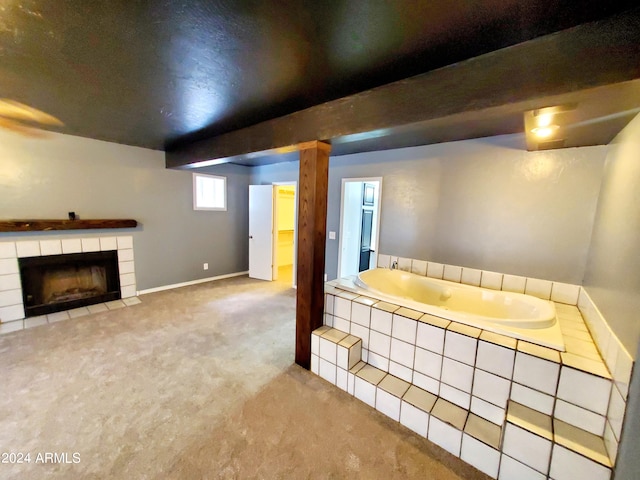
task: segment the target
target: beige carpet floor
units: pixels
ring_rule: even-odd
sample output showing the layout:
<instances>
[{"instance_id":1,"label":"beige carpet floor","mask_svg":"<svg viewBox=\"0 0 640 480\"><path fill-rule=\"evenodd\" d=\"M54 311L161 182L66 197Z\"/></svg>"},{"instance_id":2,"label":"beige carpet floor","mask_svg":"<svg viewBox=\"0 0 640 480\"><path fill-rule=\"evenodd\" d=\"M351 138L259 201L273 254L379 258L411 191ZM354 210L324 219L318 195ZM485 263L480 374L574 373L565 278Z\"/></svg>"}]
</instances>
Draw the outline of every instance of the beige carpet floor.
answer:
<instances>
[{"instance_id":1,"label":"beige carpet floor","mask_svg":"<svg viewBox=\"0 0 640 480\"><path fill-rule=\"evenodd\" d=\"M486 479L484 475L311 373L293 364L295 321L295 291L280 282L261 282L242 277L146 295L139 305L6 334L0 336L0 452L30 453L31 463L0 463L0 479L323 479L356 478ZM70 463L41 463L47 453L60 455Z\"/></svg>"}]
</instances>

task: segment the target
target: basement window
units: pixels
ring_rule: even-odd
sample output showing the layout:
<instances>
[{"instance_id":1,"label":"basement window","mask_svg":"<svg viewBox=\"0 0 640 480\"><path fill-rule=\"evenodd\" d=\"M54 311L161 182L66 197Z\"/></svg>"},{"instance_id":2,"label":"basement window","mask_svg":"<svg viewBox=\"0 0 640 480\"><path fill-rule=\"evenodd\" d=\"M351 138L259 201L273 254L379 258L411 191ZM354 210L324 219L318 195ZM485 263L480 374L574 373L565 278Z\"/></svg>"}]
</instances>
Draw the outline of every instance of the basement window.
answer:
<instances>
[{"instance_id":1,"label":"basement window","mask_svg":"<svg viewBox=\"0 0 640 480\"><path fill-rule=\"evenodd\" d=\"M223 211L227 211L226 198L226 177L193 173L193 204L194 210Z\"/></svg>"}]
</instances>

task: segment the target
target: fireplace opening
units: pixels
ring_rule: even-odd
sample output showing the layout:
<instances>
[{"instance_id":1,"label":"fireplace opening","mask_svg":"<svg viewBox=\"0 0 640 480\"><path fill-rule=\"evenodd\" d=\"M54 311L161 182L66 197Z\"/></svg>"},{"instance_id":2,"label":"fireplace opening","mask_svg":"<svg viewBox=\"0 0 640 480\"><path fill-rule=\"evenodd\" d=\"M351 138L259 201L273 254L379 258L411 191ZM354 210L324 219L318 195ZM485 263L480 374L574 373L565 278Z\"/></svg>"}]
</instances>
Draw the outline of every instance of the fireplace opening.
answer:
<instances>
[{"instance_id":1,"label":"fireplace opening","mask_svg":"<svg viewBox=\"0 0 640 480\"><path fill-rule=\"evenodd\" d=\"M113 300L121 299L118 264L117 250L96 252L20 258L19 263L26 318Z\"/></svg>"}]
</instances>

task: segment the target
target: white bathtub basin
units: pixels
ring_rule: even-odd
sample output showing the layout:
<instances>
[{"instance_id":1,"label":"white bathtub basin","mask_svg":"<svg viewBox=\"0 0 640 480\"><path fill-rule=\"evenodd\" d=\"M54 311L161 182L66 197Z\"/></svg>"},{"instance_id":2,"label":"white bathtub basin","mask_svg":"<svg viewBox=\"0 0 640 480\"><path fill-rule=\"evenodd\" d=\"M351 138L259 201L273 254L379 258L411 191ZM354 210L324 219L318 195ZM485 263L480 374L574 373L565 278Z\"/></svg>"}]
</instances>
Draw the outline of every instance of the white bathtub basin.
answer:
<instances>
[{"instance_id":1,"label":"white bathtub basin","mask_svg":"<svg viewBox=\"0 0 640 480\"><path fill-rule=\"evenodd\" d=\"M356 278L354 282L363 295L374 296L383 300L453 321L502 334L559 350L564 352L564 346L553 303L528 295L471 286L422 276L403 271L378 268L362 272Z\"/></svg>"}]
</instances>

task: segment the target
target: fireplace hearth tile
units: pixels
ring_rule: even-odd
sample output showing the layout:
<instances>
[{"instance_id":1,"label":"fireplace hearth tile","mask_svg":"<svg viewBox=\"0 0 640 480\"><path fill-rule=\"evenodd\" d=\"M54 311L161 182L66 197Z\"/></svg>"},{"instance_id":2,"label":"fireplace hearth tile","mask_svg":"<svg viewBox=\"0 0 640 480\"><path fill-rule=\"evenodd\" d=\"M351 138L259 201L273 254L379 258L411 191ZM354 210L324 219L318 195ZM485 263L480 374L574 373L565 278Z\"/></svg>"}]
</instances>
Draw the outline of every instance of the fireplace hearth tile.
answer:
<instances>
[{"instance_id":1,"label":"fireplace hearth tile","mask_svg":"<svg viewBox=\"0 0 640 480\"><path fill-rule=\"evenodd\" d=\"M126 306L122 300L113 300L115 301L110 301L105 303L105 304L109 310L113 310L126 307Z\"/></svg>"},{"instance_id":2,"label":"fireplace hearth tile","mask_svg":"<svg viewBox=\"0 0 640 480\"><path fill-rule=\"evenodd\" d=\"M127 298L123 299L123 302L126 304L124 305L131 306L136 305L142 303L140 299L139 298L134 296L134 297Z\"/></svg>"},{"instance_id":3,"label":"fireplace hearth tile","mask_svg":"<svg viewBox=\"0 0 640 480\"><path fill-rule=\"evenodd\" d=\"M62 312L58 312L52 313L47 315L47 319L49 323L53 323L65 320L69 320L70 318L68 311L60 311Z\"/></svg>"},{"instance_id":4,"label":"fireplace hearth tile","mask_svg":"<svg viewBox=\"0 0 640 480\"><path fill-rule=\"evenodd\" d=\"M48 324L47 319L45 315L40 316L27 318L24 321L24 328L31 328Z\"/></svg>"},{"instance_id":5,"label":"fireplace hearth tile","mask_svg":"<svg viewBox=\"0 0 640 480\"><path fill-rule=\"evenodd\" d=\"M108 311L108 310L107 306L103 303L92 305L91 305L87 307L90 313L99 313L103 312Z\"/></svg>"},{"instance_id":6,"label":"fireplace hearth tile","mask_svg":"<svg viewBox=\"0 0 640 480\"><path fill-rule=\"evenodd\" d=\"M7 323L1 323L0 326L0 334L4 334L13 332L21 330L24 328L23 321L24 320L20 320L16 321L12 321Z\"/></svg>"},{"instance_id":7,"label":"fireplace hearth tile","mask_svg":"<svg viewBox=\"0 0 640 480\"><path fill-rule=\"evenodd\" d=\"M69 317L71 318L75 318L88 315L91 313L87 307L78 307L80 308L73 309L68 311Z\"/></svg>"}]
</instances>

